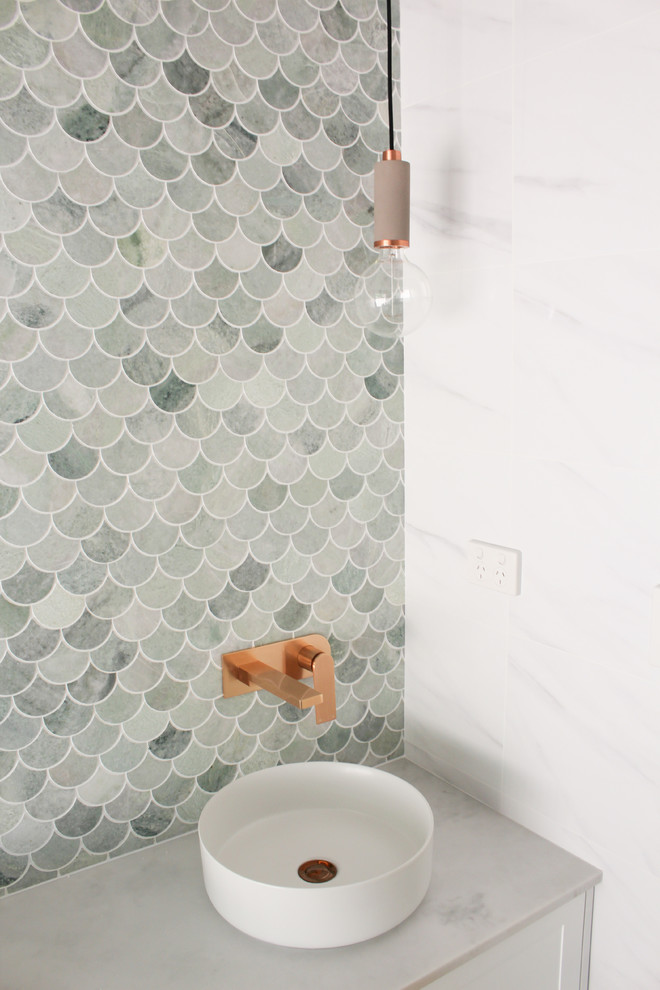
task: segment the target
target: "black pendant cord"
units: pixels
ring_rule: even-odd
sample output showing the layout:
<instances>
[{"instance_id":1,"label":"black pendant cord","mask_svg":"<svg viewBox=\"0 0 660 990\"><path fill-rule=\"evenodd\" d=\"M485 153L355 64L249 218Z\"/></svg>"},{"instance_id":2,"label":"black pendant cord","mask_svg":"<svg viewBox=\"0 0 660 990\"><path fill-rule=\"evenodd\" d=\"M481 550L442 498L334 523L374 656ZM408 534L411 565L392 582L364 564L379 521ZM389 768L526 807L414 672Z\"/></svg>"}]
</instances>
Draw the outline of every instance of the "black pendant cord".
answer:
<instances>
[{"instance_id":1,"label":"black pendant cord","mask_svg":"<svg viewBox=\"0 0 660 990\"><path fill-rule=\"evenodd\" d=\"M392 56L392 0L387 0L387 39L388 43L387 52L387 73L388 95L389 144L389 148L394 150L394 127L393 104L393 79Z\"/></svg>"}]
</instances>

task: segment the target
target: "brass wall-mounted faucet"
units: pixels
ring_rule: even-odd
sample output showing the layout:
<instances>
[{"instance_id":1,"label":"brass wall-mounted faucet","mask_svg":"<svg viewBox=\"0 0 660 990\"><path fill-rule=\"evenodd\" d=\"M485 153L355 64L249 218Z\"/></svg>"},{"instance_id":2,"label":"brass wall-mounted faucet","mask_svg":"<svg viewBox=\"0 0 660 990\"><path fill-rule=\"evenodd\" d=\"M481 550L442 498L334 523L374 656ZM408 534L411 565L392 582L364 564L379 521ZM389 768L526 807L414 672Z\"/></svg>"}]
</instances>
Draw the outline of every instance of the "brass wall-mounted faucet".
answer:
<instances>
[{"instance_id":1,"label":"brass wall-mounted faucet","mask_svg":"<svg viewBox=\"0 0 660 990\"><path fill-rule=\"evenodd\" d=\"M336 716L334 665L327 639L320 634L310 634L303 637L278 642L222 655L223 697L232 697L262 688L303 710L315 706L317 724L333 720ZM313 676L313 687L300 683L300 678Z\"/></svg>"}]
</instances>

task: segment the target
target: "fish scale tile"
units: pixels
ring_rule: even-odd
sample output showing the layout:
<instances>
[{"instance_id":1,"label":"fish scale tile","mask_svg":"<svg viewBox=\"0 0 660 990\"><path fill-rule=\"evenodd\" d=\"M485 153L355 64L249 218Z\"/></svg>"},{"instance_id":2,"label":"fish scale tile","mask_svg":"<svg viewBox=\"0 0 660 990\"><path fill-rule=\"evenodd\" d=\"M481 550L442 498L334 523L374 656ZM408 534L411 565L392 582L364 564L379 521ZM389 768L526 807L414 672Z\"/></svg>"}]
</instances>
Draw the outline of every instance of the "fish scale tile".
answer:
<instances>
[{"instance_id":1,"label":"fish scale tile","mask_svg":"<svg viewBox=\"0 0 660 990\"><path fill-rule=\"evenodd\" d=\"M0 279L7 302L0 330L0 894L10 892L193 829L209 796L238 776L267 766L316 759L375 764L400 754L402 742L402 347L386 344L350 321L356 281L371 259L372 165L386 144L385 3L367 0L33 0L8 6L0 30ZM265 693L222 699L220 654L307 631L327 635L336 661L338 717L328 726Z\"/></svg>"}]
</instances>

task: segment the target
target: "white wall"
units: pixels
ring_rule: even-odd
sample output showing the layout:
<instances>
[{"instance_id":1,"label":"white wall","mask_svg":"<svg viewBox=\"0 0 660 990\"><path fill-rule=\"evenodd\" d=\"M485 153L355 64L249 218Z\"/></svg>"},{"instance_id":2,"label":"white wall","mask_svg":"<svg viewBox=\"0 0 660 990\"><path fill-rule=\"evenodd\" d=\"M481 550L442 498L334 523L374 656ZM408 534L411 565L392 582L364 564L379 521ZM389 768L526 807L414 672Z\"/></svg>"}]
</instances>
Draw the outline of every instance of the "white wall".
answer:
<instances>
[{"instance_id":1,"label":"white wall","mask_svg":"<svg viewBox=\"0 0 660 990\"><path fill-rule=\"evenodd\" d=\"M426 268L436 287L434 313L427 326L406 343L407 540L407 744L409 756L603 869L606 879L597 892L591 990L659 990L660 976L660 670L649 663L651 589L660 583L660 9L652 0L403 0L402 29L404 155L413 165L413 257ZM467 583L465 547L471 537L521 548L523 555L523 595L512 599Z\"/></svg>"}]
</instances>

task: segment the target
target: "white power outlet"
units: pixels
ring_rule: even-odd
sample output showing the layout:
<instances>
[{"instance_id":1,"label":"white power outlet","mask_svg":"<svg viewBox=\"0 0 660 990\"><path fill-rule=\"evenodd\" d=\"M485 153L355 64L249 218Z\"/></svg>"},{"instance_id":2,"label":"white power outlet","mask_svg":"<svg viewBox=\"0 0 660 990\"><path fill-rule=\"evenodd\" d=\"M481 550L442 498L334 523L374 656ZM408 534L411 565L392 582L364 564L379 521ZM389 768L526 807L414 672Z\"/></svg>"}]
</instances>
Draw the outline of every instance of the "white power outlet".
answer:
<instances>
[{"instance_id":1,"label":"white power outlet","mask_svg":"<svg viewBox=\"0 0 660 990\"><path fill-rule=\"evenodd\" d=\"M476 540L471 540L468 544L468 572L469 580L486 588L514 596L520 595L521 585L521 569L522 555L520 551L516 549L499 546Z\"/></svg>"}]
</instances>

